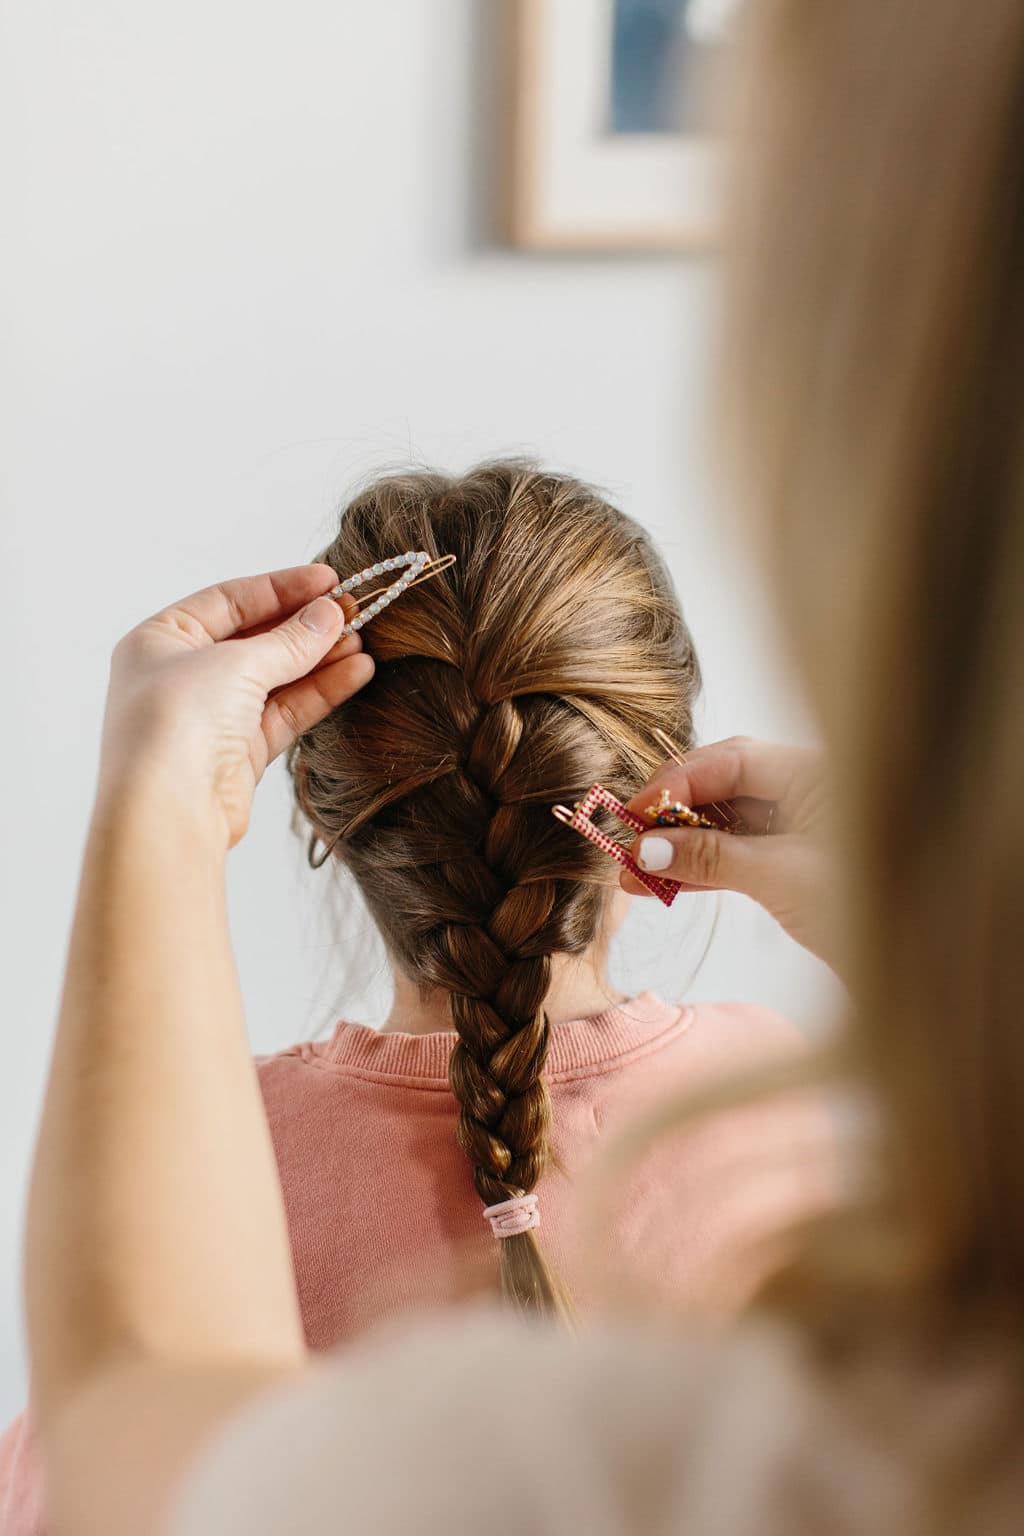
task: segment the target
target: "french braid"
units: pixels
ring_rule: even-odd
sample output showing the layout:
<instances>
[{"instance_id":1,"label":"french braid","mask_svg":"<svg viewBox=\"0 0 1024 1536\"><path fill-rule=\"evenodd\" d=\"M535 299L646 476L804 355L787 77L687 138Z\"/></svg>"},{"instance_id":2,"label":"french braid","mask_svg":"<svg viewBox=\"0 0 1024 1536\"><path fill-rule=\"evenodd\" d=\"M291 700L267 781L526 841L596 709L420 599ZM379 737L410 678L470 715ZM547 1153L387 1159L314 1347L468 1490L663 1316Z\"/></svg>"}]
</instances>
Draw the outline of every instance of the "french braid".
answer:
<instances>
[{"instance_id":1,"label":"french braid","mask_svg":"<svg viewBox=\"0 0 1024 1536\"><path fill-rule=\"evenodd\" d=\"M291 758L298 798L314 833L352 869L397 965L424 988L447 992L457 1040L450 1061L450 1083L459 1107L458 1136L480 1198L488 1206L534 1190L547 1165L551 1112L543 1074L551 1031L544 1007L554 954L582 954L598 937L611 874L599 852L555 822L549 809L558 798L579 798L595 779L628 797L658 761L651 733L656 724L688 743L698 675L693 650L662 566L640 530L579 483L517 465L492 465L459 480L429 474L381 481L346 509L338 537L323 557L343 574L411 547L458 555L455 568L403 597L363 633L379 667L372 684L301 739ZM531 1230L500 1242L502 1290L512 1303L530 1310L561 1311L565 1300Z\"/></svg>"}]
</instances>

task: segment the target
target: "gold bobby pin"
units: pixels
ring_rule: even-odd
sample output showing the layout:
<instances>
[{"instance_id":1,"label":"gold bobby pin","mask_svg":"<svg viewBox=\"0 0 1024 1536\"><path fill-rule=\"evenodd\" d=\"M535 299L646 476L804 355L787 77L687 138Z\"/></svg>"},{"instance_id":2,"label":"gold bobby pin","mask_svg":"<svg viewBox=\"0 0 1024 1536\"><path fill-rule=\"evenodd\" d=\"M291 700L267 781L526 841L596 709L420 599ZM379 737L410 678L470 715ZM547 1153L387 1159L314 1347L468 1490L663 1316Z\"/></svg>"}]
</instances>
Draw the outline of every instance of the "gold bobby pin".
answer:
<instances>
[{"instance_id":1,"label":"gold bobby pin","mask_svg":"<svg viewBox=\"0 0 1024 1536\"><path fill-rule=\"evenodd\" d=\"M685 752L674 740L671 736L661 728L655 727L652 732L654 738L676 764L681 767L685 766L687 761Z\"/></svg>"},{"instance_id":2,"label":"gold bobby pin","mask_svg":"<svg viewBox=\"0 0 1024 1536\"><path fill-rule=\"evenodd\" d=\"M648 808L648 814L656 816L671 810L676 810L680 820L670 824L702 825L716 830L737 831L742 827L742 819L729 807L713 801L710 805L727 824L723 829L707 818L678 802L668 802L667 791L663 791L661 798L666 804ZM686 767L687 755L668 733L656 726L651 733L657 742L678 766ZM683 817L682 812L689 813ZM659 822L663 825L671 823Z\"/></svg>"},{"instance_id":3,"label":"gold bobby pin","mask_svg":"<svg viewBox=\"0 0 1024 1536\"><path fill-rule=\"evenodd\" d=\"M366 583L377 577L399 571L404 572L387 585L355 598L359 608L355 617L344 625L341 633L344 637L357 631L410 588L435 576L453 565L457 558L453 553L435 559L425 551L408 551L402 555L391 557L344 579L328 595L339 598L344 594L353 594Z\"/></svg>"}]
</instances>

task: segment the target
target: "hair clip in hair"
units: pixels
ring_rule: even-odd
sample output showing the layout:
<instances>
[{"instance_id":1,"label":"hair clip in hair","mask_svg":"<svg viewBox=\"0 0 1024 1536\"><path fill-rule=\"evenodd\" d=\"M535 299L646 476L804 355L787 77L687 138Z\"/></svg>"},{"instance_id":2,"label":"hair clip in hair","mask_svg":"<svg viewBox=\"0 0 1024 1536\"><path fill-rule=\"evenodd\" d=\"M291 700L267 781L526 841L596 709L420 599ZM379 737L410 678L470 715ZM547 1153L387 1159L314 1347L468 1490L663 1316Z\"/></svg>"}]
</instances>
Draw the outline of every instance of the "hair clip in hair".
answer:
<instances>
[{"instance_id":1,"label":"hair clip in hair","mask_svg":"<svg viewBox=\"0 0 1024 1536\"><path fill-rule=\"evenodd\" d=\"M674 807L680 812L689 811L701 819L693 822L683 815L677 822L656 822L661 825L683 825L702 826L721 831L740 831L743 822L729 806L716 802L711 802L711 807L722 819L721 823L716 823L678 802L668 802L667 791L663 791L657 807L647 807L648 815L657 816L665 809L670 810ZM665 731L657 726L652 733L655 740L678 766L685 767L687 760L686 751ZM667 805L663 809L661 801L666 801Z\"/></svg>"},{"instance_id":2,"label":"hair clip in hair","mask_svg":"<svg viewBox=\"0 0 1024 1536\"><path fill-rule=\"evenodd\" d=\"M619 863L667 906L671 906L681 887L680 882L655 876L642 869L624 848L596 827L590 818L594 810L599 806L608 809L625 825L638 833L650 831L650 824L641 816L631 811L609 791L599 784L595 784L572 810L562 805L554 806L553 813L557 819L577 832Z\"/></svg>"},{"instance_id":3,"label":"hair clip in hair","mask_svg":"<svg viewBox=\"0 0 1024 1536\"><path fill-rule=\"evenodd\" d=\"M673 827L689 826L720 830L714 822L704 815L679 801L672 800L668 790L663 788L657 802L645 808L644 814L652 819L654 826Z\"/></svg>"},{"instance_id":4,"label":"hair clip in hair","mask_svg":"<svg viewBox=\"0 0 1024 1536\"><path fill-rule=\"evenodd\" d=\"M345 579L332 589L329 596L336 597L355 592L366 583L393 572L403 571L388 585L356 598L360 610L353 619L345 624L341 632L343 636L356 632L410 588L433 577L456 563L456 555L450 554L435 559L425 551L408 551L402 555L391 557Z\"/></svg>"}]
</instances>

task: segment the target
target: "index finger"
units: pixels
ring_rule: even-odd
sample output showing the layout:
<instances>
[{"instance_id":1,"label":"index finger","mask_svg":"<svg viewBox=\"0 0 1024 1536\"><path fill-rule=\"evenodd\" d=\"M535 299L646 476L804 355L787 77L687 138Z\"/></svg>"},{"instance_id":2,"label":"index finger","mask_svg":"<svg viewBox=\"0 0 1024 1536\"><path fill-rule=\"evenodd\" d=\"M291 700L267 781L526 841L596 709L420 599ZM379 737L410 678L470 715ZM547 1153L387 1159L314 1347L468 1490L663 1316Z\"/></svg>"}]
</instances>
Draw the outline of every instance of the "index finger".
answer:
<instances>
[{"instance_id":1,"label":"index finger","mask_svg":"<svg viewBox=\"0 0 1024 1536\"><path fill-rule=\"evenodd\" d=\"M225 581L199 591L169 606L159 617L186 616L201 626L212 641L220 641L262 625L273 625L337 585L337 575L328 565L316 563Z\"/></svg>"},{"instance_id":2,"label":"index finger","mask_svg":"<svg viewBox=\"0 0 1024 1536\"><path fill-rule=\"evenodd\" d=\"M690 807L706 806L743 797L771 801L780 800L791 783L797 767L806 755L805 750L743 737L736 737L695 749L687 754L683 765L667 762L629 802L629 810L640 811L664 788L674 796Z\"/></svg>"}]
</instances>

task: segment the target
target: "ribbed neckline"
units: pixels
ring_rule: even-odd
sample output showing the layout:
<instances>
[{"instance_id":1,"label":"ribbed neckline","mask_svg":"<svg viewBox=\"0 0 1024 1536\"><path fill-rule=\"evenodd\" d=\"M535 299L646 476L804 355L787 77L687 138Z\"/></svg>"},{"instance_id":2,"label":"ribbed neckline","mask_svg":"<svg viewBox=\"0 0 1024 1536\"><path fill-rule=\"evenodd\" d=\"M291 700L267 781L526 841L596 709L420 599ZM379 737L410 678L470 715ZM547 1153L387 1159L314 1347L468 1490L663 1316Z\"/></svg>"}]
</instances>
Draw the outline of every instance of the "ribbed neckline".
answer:
<instances>
[{"instance_id":1,"label":"ribbed neckline","mask_svg":"<svg viewBox=\"0 0 1024 1536\"><path fill-rule=\"evenodd\" d=\"M666 1003L653 992L646 992L600 1013L553 1025L545 1075L549 1077L604 1066L687 1024L692 1010ZM384 1076L447 1083L449 1059L457 1037L453 1031L416 1035L398 1032L382 1032L362 1024L341 1022L322 1051L322 1059Z\"/></svg>"}]
</instances>

